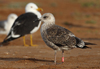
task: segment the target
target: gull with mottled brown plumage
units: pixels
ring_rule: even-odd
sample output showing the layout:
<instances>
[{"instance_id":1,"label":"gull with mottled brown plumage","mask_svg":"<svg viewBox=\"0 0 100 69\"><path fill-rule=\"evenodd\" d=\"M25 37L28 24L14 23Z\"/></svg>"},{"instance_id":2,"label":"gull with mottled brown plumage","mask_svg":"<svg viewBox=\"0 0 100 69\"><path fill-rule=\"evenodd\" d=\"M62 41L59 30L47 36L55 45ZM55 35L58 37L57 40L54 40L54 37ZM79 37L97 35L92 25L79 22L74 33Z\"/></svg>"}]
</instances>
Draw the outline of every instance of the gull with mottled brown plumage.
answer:
<instances>
[{"instance_id":1,"label":"gull with mottled brown plumage","mask_svg":"<svg viewBox=\"0 0 100 69\"><path fill-rule=\"evenodd\" d=\"M55 23L55 16L54 18L53 14L49 13L45 13L45 15L44 13L40 20L44 23L42 24L41 29L41 35L44 41L47 45L48 46L54 50L55 50L55 60L54 61L56 65L56 52L61 50L62 52L62 62L64 62L64 51L67 50L75 48L82 48L80 49L90 48L86 46L84 41L74 35L72 32L65 28L57 25Z\"/></svg>"}]
</instances>

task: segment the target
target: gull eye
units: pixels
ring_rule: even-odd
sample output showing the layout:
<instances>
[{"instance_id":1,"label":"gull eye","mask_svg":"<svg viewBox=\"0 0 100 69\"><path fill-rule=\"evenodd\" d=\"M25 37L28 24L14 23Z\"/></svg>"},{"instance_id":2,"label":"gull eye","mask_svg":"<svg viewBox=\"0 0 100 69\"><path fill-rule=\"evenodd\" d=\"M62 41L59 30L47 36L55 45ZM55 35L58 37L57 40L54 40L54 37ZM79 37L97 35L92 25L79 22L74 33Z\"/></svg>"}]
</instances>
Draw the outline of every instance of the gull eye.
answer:
<instances>
[{"instance_id":1,"label":"gull eye","mask_svg":"<svg viewBox=\"0 0 100 69\"><path fill-rule=\"evenodd\" d=\"M33 8L32 5L31 8Z\"/></svg>"},{"instance_id":2,"label":"gull eye","mask_svg":"<svg viewBox=\"0 0 100 69\"><path fill-rule=\"evenodd\" d=\"M49 17L47 16L42 17L45 19Z\"/></svg>"},{"instance_id":3,"label":"gull eye","mask_svg":"<svg viewBox=\"0 0 100 69\"><path fill-rule=\"evenodd\" d=\"M14 17L11 17L11 19L14 19Z\"/></svg>"}]
</instances>

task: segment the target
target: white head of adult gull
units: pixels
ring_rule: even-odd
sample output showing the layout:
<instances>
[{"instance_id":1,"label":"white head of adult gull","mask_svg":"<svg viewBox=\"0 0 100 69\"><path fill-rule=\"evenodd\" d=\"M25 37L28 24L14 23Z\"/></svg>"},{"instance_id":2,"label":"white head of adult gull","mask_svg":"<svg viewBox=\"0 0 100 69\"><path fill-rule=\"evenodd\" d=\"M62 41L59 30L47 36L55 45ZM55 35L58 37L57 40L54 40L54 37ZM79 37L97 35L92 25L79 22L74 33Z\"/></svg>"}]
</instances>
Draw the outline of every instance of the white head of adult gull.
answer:
<instances>
[{"instance_id":1,"label":"white head of adult gull","mask_svg":"<svg viewBox=\"0 0 100 69\"><path fill-rule=\"evenodd\" d=\"M28 13L26 12L31 12L35 13L38 17L39 19L41 17L41 13L38 11L43 11L43 9L36 7L38 6L34 3L28 3L25 8L25 12Z\"/></svg>"},{"instance_id":2,"label":"white head of adult gull","mask_svg":"<svg viewBox=\"0 0 100 69\"><path fill-rule=\"evenodd\" d=\"M41 35L44 41L47 45L48 46L55 50L55 60L54 61L56 65L56 52L60 50L62 51L62 62L64 62L64 50L67 50L75 48L83 48L81 49L86 48L90 48L84 45L86 44L81 40L81 39L76 37L73 33L65 28L61 27L62 26L55 25L55 16L54 18L53 14L49 13L47 13L43 14L43 15L40 19L43 23L41 27Z\"/></svg>"},{"instance_id":3,"label":"white head of adult gull","mask_svg":"<svg viewBox=\"0 0 100 69\"><path fill-rule=\"evenodd\" d=\"M18 16L16 14L12 13L10 15L9 13L7 20L3 21L0 22L0 28L3 29L4 29L4 31L0 30L0 34L6 34L6 36L9 32L11 28L11 27Z\"/></svg>"},{"instance_id":4,"label":"white head of adult gull","mask_svg":"<svg viewBox=\"0 0 100 69\"><path fill-rule=\"evenodd\" d=\"M41 22L42 21L36 21L35 23L35 20L37 20L41 17L41 13L38 11L42 11L42 9L37 7L37 5L33 3L28 3L25 8L25 12L27 12L23 14L18 17L15 21L10 31L10 32L1 44L4 44L5 43L13 40L23 36L24 47L25 46L30 46L26 44L25 39L25 35L34 33L35 32L39 29ZM35 46L37 45L33 45L32 40L32 35L30 35L30 42L31 40L30 44L31 46Z\"/></svg>"}]
</instances>

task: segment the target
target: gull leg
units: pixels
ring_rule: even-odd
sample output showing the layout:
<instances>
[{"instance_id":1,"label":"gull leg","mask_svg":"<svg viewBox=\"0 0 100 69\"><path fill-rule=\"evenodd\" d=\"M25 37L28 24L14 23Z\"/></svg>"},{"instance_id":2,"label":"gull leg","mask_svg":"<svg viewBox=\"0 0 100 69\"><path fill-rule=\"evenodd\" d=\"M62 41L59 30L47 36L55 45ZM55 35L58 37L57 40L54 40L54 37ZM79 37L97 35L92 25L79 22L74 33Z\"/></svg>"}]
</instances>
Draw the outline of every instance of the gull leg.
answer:
<instances>
[{"instance_id":1,"label":"gull leg","mask_svg":"<svg viewBox=\"0 0 100 69\"><path fill-rule=\"evenodd\" d=\"M30 34L30 38L31 46L36 46L38 45L34 45L33 42L32 38L32 34Z\"/></svg>"},{"instance_id":2,"label":"gull leg","mask_svg":"<svg viewBox=\"0 0 100 69\"><path fill-rule=\"evenodd\" d=\"M54 53L55 59L54 57L54 62L56 65L56 53L57 51L55 49L55 55Z\"/></svg>"},{"instance_id":3,"label":"gull leg","mask_svg":"<svg viewBox=\"0 0 100 69\"><path fill-rule=\"evenodd\" d=\"M64 63L64 50L62 50L62 63Z\"/></svg>"},{"instance_id":4,"label":"gull leg","mask_svg":"<svg viewBox=\"0 0 100 69\"><path fill-rule=\"evenodd\" d=\"M23 36L24 47L25 46L30 46L26 44L25 40L25 36Z\"/></svg>"}]
</instances>

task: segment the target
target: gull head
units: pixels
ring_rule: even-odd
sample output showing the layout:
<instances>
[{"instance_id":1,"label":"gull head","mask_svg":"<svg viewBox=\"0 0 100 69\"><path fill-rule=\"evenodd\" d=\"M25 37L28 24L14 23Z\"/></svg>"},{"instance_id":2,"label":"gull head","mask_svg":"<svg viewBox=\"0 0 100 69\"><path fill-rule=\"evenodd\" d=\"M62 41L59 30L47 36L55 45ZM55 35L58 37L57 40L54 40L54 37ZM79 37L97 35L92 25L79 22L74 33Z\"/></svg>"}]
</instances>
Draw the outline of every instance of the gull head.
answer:
<instances>
[{"instance_id":1,"label":"gull head","mask_svg":"<svg viewBox=\"0 0 100 69\"><path fill-rule=\"evenodd\" d=\"M7 19L9 23L14 23L14 22L17 18L18 16L16 14L12 13L13 14L8 15L8 19Z\"/></svg>"},{"instance_id":2,"label":"gull head","mask_svg":"<svg viewBox=\"0 0 100 69\"><path fill-rule=\"evenodd\" d=\"M38 8L38 6L34 3L28 3L25 8L25 12L33 12L34 13L39 11L43 11L43 9L42 8Z\"/></svg>"},{"instance_id":3,"label":"gull head","mask_svg":"<svg viewBox=\"0 0 100 69\"><path fill-rule=\"evenodd\" d=\"M40 19L43 23L54 24L55 24L55 18L52 13L45 13L45 15L44 13Z\"/></svg>"}]
</instances>

